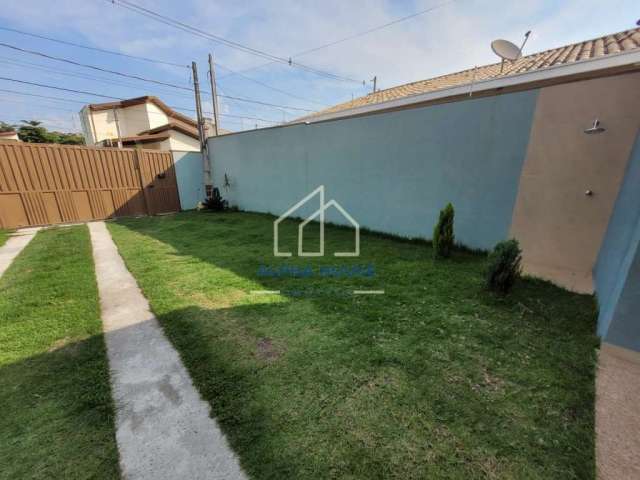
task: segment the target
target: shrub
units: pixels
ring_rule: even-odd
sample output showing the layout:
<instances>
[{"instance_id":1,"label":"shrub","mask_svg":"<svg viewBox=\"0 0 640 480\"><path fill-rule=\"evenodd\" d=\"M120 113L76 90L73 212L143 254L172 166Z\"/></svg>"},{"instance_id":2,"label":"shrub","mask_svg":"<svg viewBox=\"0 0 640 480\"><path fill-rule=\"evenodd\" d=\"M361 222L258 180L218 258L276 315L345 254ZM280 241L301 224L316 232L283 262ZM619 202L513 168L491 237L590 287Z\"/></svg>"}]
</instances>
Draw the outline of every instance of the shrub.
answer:
<instances>
[{"instance_id":1,"label":"shrub","mask_svg":"<svg viewBox=\"0 0 640 480\"><path fill-rule=\"evenodd\" d=\"M203 203L203 207L206 209L216 211L222 211L228 209L228 202L223 199L218 188L213 188L212 196L206 199Z\"/></svg>"},{"instance_id":2,"label":"shrub","mask_svg":"<svg viewBox=\"0 0 640 480\"><path fill-rule=\"evenodd\" d=\"M454 209L451 203L448 203L444 209L440 211L438 222L434 228L433 237L433 248L435 258L445 257L449 257L454 245Z\"/></svg>"},{"instance_id":3,"label":"shrub","mask_svg":"<svg viewBox=\"0 0 640 480\"><path fill-rule=\"evenodd\" d=\"M504 294L508 293L521 275L521 250L517 240L512 239L505 241L499 242L489 254L486 280L488 289L497 292Z\"/></svg>"}]
</instances>

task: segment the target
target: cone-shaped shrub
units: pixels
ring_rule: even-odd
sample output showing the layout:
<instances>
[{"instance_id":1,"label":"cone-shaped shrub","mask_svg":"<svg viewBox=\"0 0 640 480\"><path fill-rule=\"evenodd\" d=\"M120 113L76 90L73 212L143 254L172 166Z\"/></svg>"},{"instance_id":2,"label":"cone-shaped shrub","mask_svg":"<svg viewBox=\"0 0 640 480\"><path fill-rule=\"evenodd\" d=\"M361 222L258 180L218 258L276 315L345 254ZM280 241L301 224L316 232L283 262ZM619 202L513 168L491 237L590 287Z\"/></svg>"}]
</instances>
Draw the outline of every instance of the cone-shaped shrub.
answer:
<instances>
[{"instance_id":1,"label":"cone-shaped shrub","mask_svg":"<svg viewBox=\"0 0 640 480\"><path fill-rule=\"evenodd\" d=\"M433 237L433 250L435 258L450 257L454 244L454 209L451 203L448 203L444 209L440 211L438 222L434 228Z\"/></svg>"},{"instance_id":2,"label":"cone-shaped shrub","mask_svg":"<svg viewBox=\"0 0 640 480\"><path fill-rule=\"evenodd\" d=\"M517 240L513 239L500 242L494 247L494 250L489 254L486 278L487 289L504 294L508 293L521 275L521 250Z\"/></svg>"}]
</instances>

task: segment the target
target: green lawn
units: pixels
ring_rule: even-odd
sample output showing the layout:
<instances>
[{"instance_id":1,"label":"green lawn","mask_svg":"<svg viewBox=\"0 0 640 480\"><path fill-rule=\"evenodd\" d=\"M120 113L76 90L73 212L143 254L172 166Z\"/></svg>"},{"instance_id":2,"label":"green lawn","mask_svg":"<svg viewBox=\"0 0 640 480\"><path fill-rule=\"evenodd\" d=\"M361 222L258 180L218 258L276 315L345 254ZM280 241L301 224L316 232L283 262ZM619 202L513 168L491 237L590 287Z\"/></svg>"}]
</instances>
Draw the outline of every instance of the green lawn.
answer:
<instances>
[{"instance_id":1,"label":"green lawn","mask_svg":"<svg viewBox=\"0 0 640 480\"><path fill-rule=\"evenodd\" d=\"M0 247L5 244L8 238L10 233L12 233L10 230L0 229Z\"/></svg>"},{"instance_id":2,"label":"green lawn","mask_svg":"<svg viewBox=\"0 0 640 480\"><path fill-rule=\"evenodd\" d=\"M41 231L17 258L0 280L0 479L90 479L119 478L118 463L105 347L101 331L98 297L88 230L85 226Z\"/></svg>"},{"instance_id":3,"label":"green lawn","mask_svg":"<svg viewBox=\"0 0 640 480\"><path fill-rule=\"evenodd\" d=\"M593 297L572 294L539 280L523 280L509 297L499 298L483 289L484 255L458 251L451 260L434 262L429 245L364 233L360 258L274 258L272 251L273 217L258 214L193 212L161 217L121 220L108 226L130 270L137 279L172 342L176 345L203 396L207 399L247 472L255 479L314 478L367 479L379 478L472 479L477 478L536 479L594 479L594 364L598 341L594 335L596 312ZM264 277L264 267L277 268L284 266L310 267L316 274L321 267L374 266L375 277ZM351 249L351 231L334 227L327 229L327 252ZM282 225L283 249L295 249L296 222ZM353 296L354 289L385 289L385 295ZM256 295L251 290L280 290L280 295Z\"/></svg>"}]
</instances>

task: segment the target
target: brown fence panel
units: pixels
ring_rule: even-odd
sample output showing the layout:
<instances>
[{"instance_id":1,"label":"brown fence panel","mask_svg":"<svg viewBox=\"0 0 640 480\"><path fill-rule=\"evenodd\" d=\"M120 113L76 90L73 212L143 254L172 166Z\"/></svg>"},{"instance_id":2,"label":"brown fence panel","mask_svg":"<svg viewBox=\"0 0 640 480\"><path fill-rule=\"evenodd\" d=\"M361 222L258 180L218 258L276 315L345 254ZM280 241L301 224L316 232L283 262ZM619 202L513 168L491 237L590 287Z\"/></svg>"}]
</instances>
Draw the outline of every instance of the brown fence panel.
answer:
<instances>
[{"instance_id":1,"label":"brown fence panel","mask_svg":"<svg viewBox=\"0 0 640 480\"><path fill-rule=\"evenodd\" d=\"M83 221L122 216L131 216L178 211L180 207L174 167L171 153L129 149L106 149L48 144L0 143L0 227L11 228Z\"/></svg>"},{"instance_id":2,"label":"brown fence panel","mask_svg":"<svg viewBox=\"0 0 640 480\"><path fill-rule=\"evenodd\" d=\"M138 154L141 178L148 210L150 214L166 213L180 210L180 204L174 165L171 153L146 150L139 150Z\"/></svg>"}]
</instances>

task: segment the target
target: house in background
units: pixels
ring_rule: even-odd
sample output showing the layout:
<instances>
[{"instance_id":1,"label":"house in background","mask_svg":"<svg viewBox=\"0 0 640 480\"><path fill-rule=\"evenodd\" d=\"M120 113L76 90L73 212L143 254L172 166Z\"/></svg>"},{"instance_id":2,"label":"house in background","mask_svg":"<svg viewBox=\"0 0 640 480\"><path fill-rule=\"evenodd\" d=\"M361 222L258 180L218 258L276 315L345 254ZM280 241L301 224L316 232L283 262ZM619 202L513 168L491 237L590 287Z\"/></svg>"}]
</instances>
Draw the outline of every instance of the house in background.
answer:
<instances>
[{"instance_id":1,"label":"house in background","mask_svg":"<svg viewBox=\"0 0 640 480\"><path fill-rule=\"evenodd\" d=\"M80 112L80 118L87 145L115 147L129 147L140 144L144 148L151 149L181 151L200 151L200 145L196 121L176 111L154 96L146 96L114 102L86 105ZM214 135L212 126L209 122L205 127L207 131L206 136Z\"/></svg>"},{"instance_id":2,"label":"house in background","mask_svg":"<svg viewBox=\"0 0 640 480\"><path fill-rule=\"evenodd\" d=\"M0 141L20 142L22 140L20 140L16 131L10 131L8 132L0 132Z\"/></svg>"}]
</instances>

